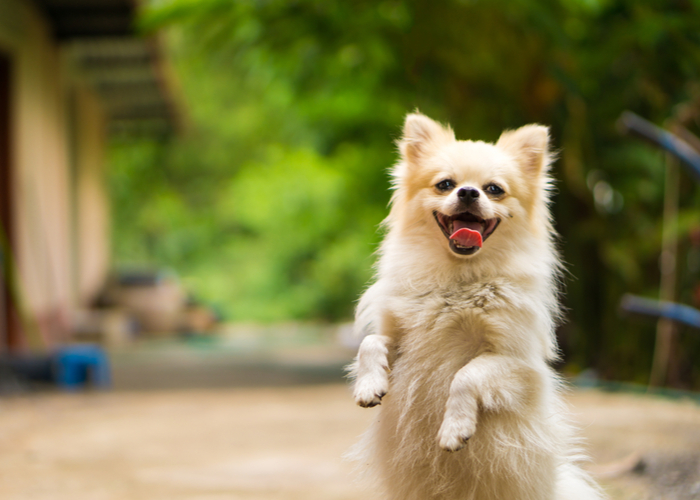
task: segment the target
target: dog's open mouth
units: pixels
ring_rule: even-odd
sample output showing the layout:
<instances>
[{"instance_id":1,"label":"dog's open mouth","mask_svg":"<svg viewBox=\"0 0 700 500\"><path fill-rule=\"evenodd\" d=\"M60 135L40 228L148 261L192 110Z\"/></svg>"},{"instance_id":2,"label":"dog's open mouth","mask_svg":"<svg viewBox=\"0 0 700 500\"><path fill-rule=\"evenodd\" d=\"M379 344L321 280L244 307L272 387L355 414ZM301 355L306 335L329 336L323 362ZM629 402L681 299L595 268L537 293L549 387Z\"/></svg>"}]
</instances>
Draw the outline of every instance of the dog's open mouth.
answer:
<instances>
[{"instance_id":1,"label":"dog's open mouth","mask_svg":"<svg viewBox=\"0 0 700 500\"><path fill-rule=\"evenodd\" d=\"M443 233L449 241L450 248L454 252L461 255L470 255L474 253L482 247L484 241L493 233L500 222L499 218L483 219L469 212L460 213L452 216L448 216L436 211L434 214L435 218Z\"/></svg>"}]
</instances>

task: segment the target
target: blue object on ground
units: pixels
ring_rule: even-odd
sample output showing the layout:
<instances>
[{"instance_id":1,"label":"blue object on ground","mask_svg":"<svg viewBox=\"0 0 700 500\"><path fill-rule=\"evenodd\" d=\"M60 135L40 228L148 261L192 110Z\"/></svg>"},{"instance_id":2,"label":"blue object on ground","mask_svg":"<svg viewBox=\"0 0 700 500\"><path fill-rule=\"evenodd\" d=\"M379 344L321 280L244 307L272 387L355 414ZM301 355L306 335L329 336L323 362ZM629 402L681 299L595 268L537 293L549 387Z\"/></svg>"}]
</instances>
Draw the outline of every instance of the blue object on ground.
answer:
<instances>
[{"instance_id":1,"label":"blue object on ground","mask_svg":"<svg viewBox=\"0 0 700 500\"><path fill-rule=\"evenodd\" d=\"M658 301L628 294L624 294L620 306L625 312L647 315L655 317L663 317L696 328L700 328L700 311L692 307L685 305L670 302Z\"/></svg>"},{"instance_id":2,"label":"blue object on ground","mask_svg":"<svg viewBox=\"0 0 700 500\"><path fill-rule=\"evenodd\" d=\"M111 384L111 378L109 360L107 355L103 349L95 345L73 345L62 347L55 352L54 358L56 382L59 387L68 390L80 389L89 382L99 388L108 388Z\"/></svg>"}]
</instances>

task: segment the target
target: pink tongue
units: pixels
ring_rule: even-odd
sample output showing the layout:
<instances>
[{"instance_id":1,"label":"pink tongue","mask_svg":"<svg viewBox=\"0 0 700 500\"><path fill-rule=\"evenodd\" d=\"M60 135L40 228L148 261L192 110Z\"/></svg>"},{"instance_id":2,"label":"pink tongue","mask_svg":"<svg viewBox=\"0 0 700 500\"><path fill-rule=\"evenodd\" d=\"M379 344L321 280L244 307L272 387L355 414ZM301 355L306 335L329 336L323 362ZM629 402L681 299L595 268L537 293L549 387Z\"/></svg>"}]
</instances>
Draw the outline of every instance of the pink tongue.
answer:
<instances>
[{"instance_id":1,"label":"pink tongue","mask_svg":"<svg viewBox=\"0 0 700 500\"><path fill-rule=\"evenodd\" d=\"M454 231L454 232L450 237L451 240L455 240L458 244L464 247L472 247L477 246L481 248L483 243L482 240L482 236L480 232L466 227L461 227ZM455 227L466 225L460 221L455 221Z\"/></svg>"}]
</instances>

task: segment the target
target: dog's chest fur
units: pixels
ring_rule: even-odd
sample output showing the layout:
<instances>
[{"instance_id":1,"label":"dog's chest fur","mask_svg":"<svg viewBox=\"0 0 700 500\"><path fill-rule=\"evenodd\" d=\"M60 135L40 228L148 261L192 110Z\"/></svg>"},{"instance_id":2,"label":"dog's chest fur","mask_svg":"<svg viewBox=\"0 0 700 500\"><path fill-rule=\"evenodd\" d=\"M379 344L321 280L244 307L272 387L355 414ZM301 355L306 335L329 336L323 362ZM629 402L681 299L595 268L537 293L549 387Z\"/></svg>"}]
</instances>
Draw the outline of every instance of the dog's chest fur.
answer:
<instances>
[{"instance_id":1,"label":"dog's chest fur","mask_svg":"<svg viewBox=\"0 0 700 500\"><path fill-rule=\"evenodd\" d=\"M396 339L395 357L392 361L390 379L391 392L385 398L383 411L398 411L398 434L413 434L412 441L422 440L428 435L413 428L417 423L426 424L431 428L430 440L422 446L436 446L432 435L437 432L448 394L450 382L457 371L475 357L484 347L486 341L485 328L488 323L488 312L498 300L498 286L490 283L436 289L399 298L400 306L392 309L400 336Z\"/></svg>"},{"instance_id":2,"label":"dog's chest fur","mask_svg":"<svg viewBox=\"0 0 700 500\"><path fill-rule=\"evenodd\" d=\"M527 294L503 278L494 278L477 282L456 281L448 286L437 287L423 291L407 291L396 295L389 301L388 308L400 333L396 341L398 357L413 355L437 361L467 361L482 352L491 350L495 343L502 344L503 336L513 333L508 324L519 317L520 321L533 321L532 315L527 313L523 298Z\"/></svg>"}]
</instances>

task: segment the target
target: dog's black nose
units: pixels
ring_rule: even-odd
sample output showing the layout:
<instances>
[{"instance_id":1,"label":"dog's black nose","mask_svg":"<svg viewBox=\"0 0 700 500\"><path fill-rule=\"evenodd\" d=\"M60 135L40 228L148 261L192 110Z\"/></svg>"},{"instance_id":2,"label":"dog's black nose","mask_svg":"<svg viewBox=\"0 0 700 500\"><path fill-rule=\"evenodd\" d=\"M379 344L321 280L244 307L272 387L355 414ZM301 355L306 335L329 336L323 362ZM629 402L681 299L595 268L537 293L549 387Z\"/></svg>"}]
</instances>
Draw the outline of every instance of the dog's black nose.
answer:
<instances>
[{"instance_id":1,"label":"dog's black nose","mask_svg":"<svg viewBox=\"0 0 700 500\"><path fill-rule=\"evenodd\" d=\"M469 204L476 200L480 195L479 190L475 188L471 187L465 187L459 189L457 193L459 200L466 204Z\"/></svg>"}]
</instances>

